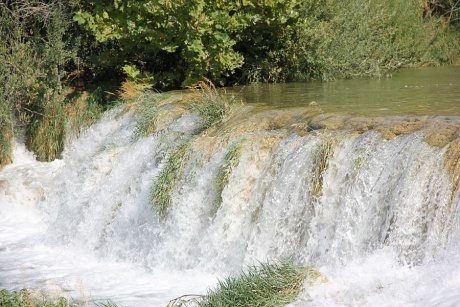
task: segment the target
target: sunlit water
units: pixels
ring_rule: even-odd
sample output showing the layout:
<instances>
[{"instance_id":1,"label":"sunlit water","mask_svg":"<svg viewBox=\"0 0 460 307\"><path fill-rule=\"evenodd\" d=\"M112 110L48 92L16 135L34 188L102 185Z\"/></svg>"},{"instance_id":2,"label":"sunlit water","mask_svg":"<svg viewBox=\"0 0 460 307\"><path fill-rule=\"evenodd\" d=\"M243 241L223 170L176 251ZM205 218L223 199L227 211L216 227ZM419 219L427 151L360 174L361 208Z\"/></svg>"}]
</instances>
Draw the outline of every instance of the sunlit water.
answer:
<instances>
[{"instance_id":1,"label":"sunlit water","mask_svg":"<svg viewBox=\"0 0 460 307\"><path fill-rule=\"evenodd\" d=\"M445 167L444 158L447 148L432 147L425 143L423 132L417 131L386 140L374 129L357 135L342 131L315 131L300 135L288 129L254 130L227 136L228 131L198 137L185 157L184 171L172 193L173 205L166 218L161 218L150 202L150 191L168 156L199 122L197 115L189 114L172 121L166 131L139 140L133 137L135 129L133 114L114 110L68 145L62 160L40 164L19 142L15 146L15 162L0 171L0 287L12 290L24 288L45 290L53 294L92 302L111 300L123 306L165 306L170 300L185 294L202 294L220 278L240 272L246 266L262 261L288 258L300 265L311 265L321 272L324 278L306 286L295 306L460 306L460 231L458 191L452 191L452 176ZM222 193L222 203L214 216L216 193L214 182L226 153L234 142L241 142L241 154ZM325 152L325 143L334 147L328 156Z\"/></svg>"},{"instance_id":2,"label":"sunlit water","mask_svg":"<svg viewBox=\"0 0 460 307\"><path fill-rule=\"evenodd\" d=\"M374 115L460 115L460 67L429 67L413 69L402 69L396 72L391 78L344 80L325 82L258 84L231 89L229 93L239 93L244 101L276 107L283 107L308 105L314 101L324 112L343 112L355 114Z\"/></svg>"}]
</instances>

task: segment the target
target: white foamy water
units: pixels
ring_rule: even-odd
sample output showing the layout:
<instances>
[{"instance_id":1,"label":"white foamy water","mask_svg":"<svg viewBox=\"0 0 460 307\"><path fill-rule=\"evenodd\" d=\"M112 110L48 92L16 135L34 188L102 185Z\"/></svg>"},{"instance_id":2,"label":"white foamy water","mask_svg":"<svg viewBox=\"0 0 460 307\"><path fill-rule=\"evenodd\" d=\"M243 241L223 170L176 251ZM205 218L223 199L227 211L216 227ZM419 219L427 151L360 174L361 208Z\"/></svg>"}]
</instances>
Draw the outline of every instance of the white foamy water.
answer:
<instances>
[{"instance_id":1,"label":"white foamy water","mask_svg":"<svg viewBox=\"0 0 460 307\"><path fill-rule=\"evenodd\" d=\"M199 118L193 115L183 115L172 122L165 132L138 140L132 137L135 129L132 113L120 114L113 111L67 146L62 159L49 163L36 162L20 143L15 145L15 161L0 172L0 289L41 289L57 295L91 301L111 300L122 306L165 306L170 300L185 294L202 294L220 278L237 273L246 266L262 261L287 258L300 265L310 265L318 269L325 277L312 284L307 284L296 306L460 306L460 272L458 195L452 195L450 176L443 165L445 150L428 146L421 132L402 135L388 141L372 130L360 135L352 135L337 131L315 131L302 136L282 130L248 132L232 137L217 134L196 137L184 156L184 168L171 192L172 207L163 219L151 203L150 193L169 156L196 126ZM222 191L222 204L216 204L216 187L214 183L226 153L236 142L241 144L240 155L229 175L228 183Z\"/></svg>"}]
</instances>

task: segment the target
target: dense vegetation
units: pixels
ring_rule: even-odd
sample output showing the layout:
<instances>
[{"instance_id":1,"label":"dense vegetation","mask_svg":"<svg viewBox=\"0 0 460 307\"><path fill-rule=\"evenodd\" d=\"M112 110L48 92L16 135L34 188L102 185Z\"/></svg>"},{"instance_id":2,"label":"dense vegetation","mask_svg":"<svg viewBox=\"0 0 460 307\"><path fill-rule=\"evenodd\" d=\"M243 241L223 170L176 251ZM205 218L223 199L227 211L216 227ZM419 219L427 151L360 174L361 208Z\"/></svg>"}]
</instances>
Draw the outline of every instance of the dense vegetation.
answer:
<instances>
[{"instance_id":1,"label":"dense vegetation","mask_svg":"<svg viewBox=\"0 0 460 307\"><path fill-rule=\"evenodd\" d=\"M395 69L406 66L450 64L457 62L459 55L459 32L460 2L455 0L391 0L385 1L351 0L338 1L326 0L219 0L215 1L197 0L100 0L5 0L0 3L0 105L0 167L11 162L12 138L24 133L25 141L29 148L35 152L39 160L48 161L59 158L68 134L78 134L80 127L92 123L117 97L115 88L108 91L101 86L106 83L117 84L126 79L141 89L152 88L160 90L189 86L207 78L215 84L228 85L252 82L276 82L317 79L328 80L342 77L379 76L390 74Z\"/></svg>"}]
</instances>

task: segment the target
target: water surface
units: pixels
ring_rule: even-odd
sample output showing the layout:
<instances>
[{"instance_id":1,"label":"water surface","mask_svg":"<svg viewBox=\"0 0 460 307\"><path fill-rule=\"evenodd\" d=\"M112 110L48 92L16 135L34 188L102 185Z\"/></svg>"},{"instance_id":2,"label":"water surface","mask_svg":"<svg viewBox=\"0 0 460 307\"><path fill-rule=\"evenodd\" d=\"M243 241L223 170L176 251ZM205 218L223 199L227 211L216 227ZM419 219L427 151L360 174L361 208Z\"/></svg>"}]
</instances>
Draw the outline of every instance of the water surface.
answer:
<instances>
[{"instance_id":1,"label":"water surface","mask_svg":"<svg viewBox=\"0 0 460 307\"><path fill-rule=\"evenodd\" d=\"M14 142L14 163L0 170L0 289L17 290L25 288L83 300L90 307L93 302L111 300L123 307L166 306L170 300L185 294L203 294L220 279L237 274L247 266L276 259L290 259L297 264L315 267L326 279L306 283L297 306L460 306L460 192L457 185L459 146L457 117L453 120L441 117L410 120L395 115L384 122L372 119L363 124L351 116L321 114L303 123L296 110L283 107L308 105L314 100L320 109L349 113L457 115L459 68L402 70L393 79L365 80L247 86L240 93L247 102L279 110L261 113L238 113L216 131L202 134L192 140L181 162L184 166L170 192L171 206L166 217L162 217L150 195L172 152L191 135L200 118L190 113L175 117L171 113L181 114L179 103L160 110L165 129L144 138L136 138L136 113L121 108L109 111L98 122L81 133L78 139L69 140L61 160L39 163L22 143ZM441 136L440 129L427 127L431 121L445 122L442 146L430 146L431 130ZM228 181L220 192L215 185L222 170L228 171ZM337 118L350 123L350 131L331 128ZM230 161L226 157L235 144L239 147L238 162Z\"/></svg>"},{"instance_id":2,"label":"water surface","mask_svg":"<svg viewBox=\"0 0 460 307\"><path fill-rule=\"evenodd\" d=\"M401 69L390 78L372 79L339 80L328 82L315 82L268 84L257 84L229 89L228 93L239 93L244 101L251 104L260 104L275 107L284 107L316 105L324 112L341 112L362 115L433 115L460 116L460 67L429 67L419 68Z\"/></svg>"}]
</instances>

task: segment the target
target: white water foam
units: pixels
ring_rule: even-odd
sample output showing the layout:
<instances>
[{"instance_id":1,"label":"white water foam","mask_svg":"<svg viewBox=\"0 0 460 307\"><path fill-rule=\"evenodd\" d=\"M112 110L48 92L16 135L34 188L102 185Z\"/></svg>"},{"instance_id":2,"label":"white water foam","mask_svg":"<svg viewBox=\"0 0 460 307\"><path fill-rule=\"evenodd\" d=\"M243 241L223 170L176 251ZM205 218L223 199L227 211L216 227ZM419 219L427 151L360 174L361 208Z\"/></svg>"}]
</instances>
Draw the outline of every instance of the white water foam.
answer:
<instances>
[{"instance_id":1,"label":"white water foam","mask_svg":"<svg viewBox=\"0 0 460 307\"><path fill-rule=\"evenodd\" d=\"M63 159L48 163L36 162L21 144L15 144L15 162L0 172L0 289L41 289L64 296L93 301L109 299L123 306L165 306L171 299L186 294L202 294L220 278L237 273L247 265L273 259L288 258L301 265L312 265L320 270L327 281L306 285L300 301L293 304L299 306L454 306L460 303L459 245L458 198L451 195L450 180L443 166L443 150L428 146L420 133L399 136L390 141L383 140L377 132L370 131L358 136L325 132L310 133L303 137L279 131L256 131L228 141L218 137L202 137L203 145L194 147L187 155L184 171L172 193L172 207L165 220L156 212L150 200L150 191L168 156L196 125L198 118L187 114L173 122L166 132L138 140L133 139L134 126L132 114L118 114L113 111L67 146ZM211 214L216 196L214 182L225 154L233 142L242 141L241 155L222 193L222 201L215 215ZM318 181L318 162L327 158L322 179ZM325 157L324 144L331 144L333 150Z\"/></svg>"}]
</instances>

